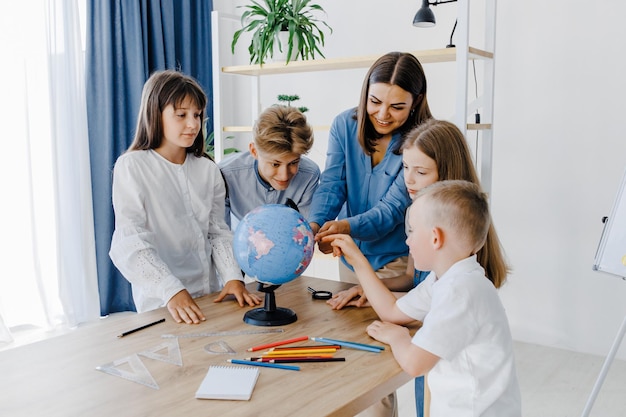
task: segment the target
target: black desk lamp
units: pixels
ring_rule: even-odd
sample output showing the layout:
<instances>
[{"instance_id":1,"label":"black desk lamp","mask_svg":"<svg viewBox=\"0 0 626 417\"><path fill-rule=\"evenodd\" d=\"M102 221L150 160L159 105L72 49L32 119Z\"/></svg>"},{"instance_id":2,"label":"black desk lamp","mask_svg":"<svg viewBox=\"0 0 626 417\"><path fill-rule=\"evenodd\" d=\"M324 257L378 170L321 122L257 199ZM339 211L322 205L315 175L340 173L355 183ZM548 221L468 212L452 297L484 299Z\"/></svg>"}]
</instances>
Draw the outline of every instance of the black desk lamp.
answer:
<instances>
[{"instance_id":1,"label":"black desk lamp","mask_svg":"<svg viewBox=\"0 0 626 417\"><path fill-rule=\"evenodd\" d=\"M415 15L413 21L413 25L417 27L427 28L435 26L436 22L435 16L433 12L430 8L431 5L434 6L447 3L455 2L458 0L443 0L441 1L437 0L431 3L429 0L422 0L422 5ZM452 39L457 23L456 19L450 38L450 43L445 47L450 48L456 47L452 42Z\"/></svg>"}]
</instances>

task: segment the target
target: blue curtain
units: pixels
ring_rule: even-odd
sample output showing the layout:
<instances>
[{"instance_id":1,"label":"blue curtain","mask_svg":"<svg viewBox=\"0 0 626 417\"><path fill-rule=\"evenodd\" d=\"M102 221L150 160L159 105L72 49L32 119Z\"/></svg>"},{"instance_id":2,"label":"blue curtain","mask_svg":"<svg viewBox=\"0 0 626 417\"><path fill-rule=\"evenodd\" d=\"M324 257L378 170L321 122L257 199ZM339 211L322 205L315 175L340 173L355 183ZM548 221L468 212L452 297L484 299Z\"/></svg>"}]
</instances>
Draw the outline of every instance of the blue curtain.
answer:
<instances>
[{"instance_id":1,"label":"blue curtain","mask_svg":"<svg viewBox=\"0 0 626 417\"><path fill-rule=\"evenodd\" d=\"M167 69L176 69L197 79L210 98L212 93L211 48L211 20L212 0L88 0L87 13L86 78L87 104L96 245L96 253L101 315L122 311L135 311L130 285L113 265L108 255L114 224L114 217L111 194L112 170L117 157L125 151L132 142L143 84L153 71ZM205 114L213 114L211 99ZM209 120L208 132L214 129Z\"/></svg>"}]
</instances>

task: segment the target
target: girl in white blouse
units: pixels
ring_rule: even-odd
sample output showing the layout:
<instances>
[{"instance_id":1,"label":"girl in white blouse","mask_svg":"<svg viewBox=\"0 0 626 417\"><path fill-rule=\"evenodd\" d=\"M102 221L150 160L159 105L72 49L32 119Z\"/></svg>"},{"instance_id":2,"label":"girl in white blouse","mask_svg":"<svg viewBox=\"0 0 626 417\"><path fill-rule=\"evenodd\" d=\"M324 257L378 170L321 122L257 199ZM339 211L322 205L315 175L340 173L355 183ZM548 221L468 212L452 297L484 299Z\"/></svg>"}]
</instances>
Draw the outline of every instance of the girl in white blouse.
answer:
<instances>
[{"instance_id":1,"label":"girl in white blouse","mask_svg":"<svg viewBox=\"0 0 626 417\"><path fill-rule=\"evenodd\" d=\"M257 295L248 292L244 286L241 272L234 258L232 247L232 235L224 220L226 190L219 168L206 154L203 135L201 129L207 97L195 80L178 72L169 70L153 73L144 86L135 137L127 152L120 156L115 164L112 191L115 216L115 228L109 254L114 264L132 285L133 296L138 313L166 306L175 321L196 324L206 319L194 298L222 289L215 302L221 301L231 293L240 305L259 305L261 300Z\"/></svg>"}]
</instances>

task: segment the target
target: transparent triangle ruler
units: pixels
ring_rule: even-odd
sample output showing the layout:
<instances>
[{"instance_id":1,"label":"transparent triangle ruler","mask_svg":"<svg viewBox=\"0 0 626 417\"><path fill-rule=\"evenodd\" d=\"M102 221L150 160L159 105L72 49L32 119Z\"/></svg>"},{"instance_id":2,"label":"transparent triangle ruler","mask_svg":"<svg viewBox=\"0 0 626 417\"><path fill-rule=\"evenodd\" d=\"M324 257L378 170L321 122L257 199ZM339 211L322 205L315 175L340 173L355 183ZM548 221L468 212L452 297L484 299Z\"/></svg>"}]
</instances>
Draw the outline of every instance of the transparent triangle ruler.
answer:
<instances>
[{"instance_id":1,"label":"transparent triangle ruler","mask_svg":"<svg viewBox=\"0 0 626 417\"><path fill-rule=\"evenodd\" d=\"M204 346L204 350L208 353L215 354L236 354L236 351L229 345L225 341L222 340L210 343Z\"/></svg>"},{"instance_id":2,"label":"transparent triangle ruler","mask_svg":"<svg viewBox=\"0 0 626 417\"><path fill-rule=\"evenodd\" d=\"M150 349L143 351L138 353L138 355L144 356L149 358L173 364L179 366L183 366L182 358L179 345L177 338L174 338ZM161 351L167 349L167 354L158 353Z\"/></svg>"},{"instance_id":3,"label":"transparent triangle ruler","mask_svg":"<svg viewBox=\"0 0 626 417\"><path fill-rule=\"evenodd\" d=\"M133 355L96 367L96 370L134 382L145 385L151 388L159 390L159 386L154 379L137 354L133 354ZM130 367L131 371L123 369L126 365Z\"/></svg>"},{"instance_id":4,"label":"transparent triangle ruler","mask_svg":"<svg viewBox=\"0 0 626 417\"><path fill-rule=\"evenodd\" d=\"M161 337L164 338L180 338L201 337L220 336L243 335L253 334L276 333L281 333L285 331L282 329L261 329L257 330L247 330L233 331L211 332L190 333L182 334L162 334Z\"/></svg>"}]
</instances>

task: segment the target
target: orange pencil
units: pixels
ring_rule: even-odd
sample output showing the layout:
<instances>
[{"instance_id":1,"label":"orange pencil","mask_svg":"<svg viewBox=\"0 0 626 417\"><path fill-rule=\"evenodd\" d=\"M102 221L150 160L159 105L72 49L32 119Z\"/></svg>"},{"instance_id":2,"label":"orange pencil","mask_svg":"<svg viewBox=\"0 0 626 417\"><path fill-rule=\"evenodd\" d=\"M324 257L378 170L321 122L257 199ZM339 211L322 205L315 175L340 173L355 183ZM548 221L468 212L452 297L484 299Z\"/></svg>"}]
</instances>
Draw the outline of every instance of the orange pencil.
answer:
<instances>
[{"instance_id":1,"label":"orange pencil","mask_svg":"<svg viewBox=\"0 0 626 417\"><path fill-rule=\"evenodd\" d=\"M295 360L298 359L326 359L333 358L333 355L313 355L301 356L297 355L295 356L265 356L257 357L245 358L245 360L258 361L266 362L278 359L284 360L289 359Z\"/></svg>"},{"instance_id":2,"label":"orange pencil","mask_svg":"<svg viewBox=\"0 0 626 417\"><path fill-rule=\"evenodd\" d=\"M264 349L282 345L296 342L306 340L308 340L308 336L301 336L303 337L299 337L287 340L270 343L253 347L247 349L247 351L251 351L250 352Z\"/></svg>"}]
</instances>

